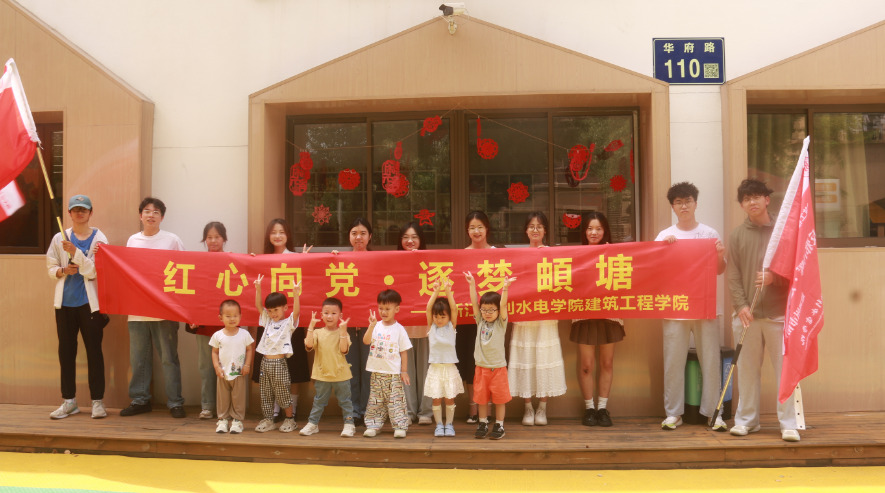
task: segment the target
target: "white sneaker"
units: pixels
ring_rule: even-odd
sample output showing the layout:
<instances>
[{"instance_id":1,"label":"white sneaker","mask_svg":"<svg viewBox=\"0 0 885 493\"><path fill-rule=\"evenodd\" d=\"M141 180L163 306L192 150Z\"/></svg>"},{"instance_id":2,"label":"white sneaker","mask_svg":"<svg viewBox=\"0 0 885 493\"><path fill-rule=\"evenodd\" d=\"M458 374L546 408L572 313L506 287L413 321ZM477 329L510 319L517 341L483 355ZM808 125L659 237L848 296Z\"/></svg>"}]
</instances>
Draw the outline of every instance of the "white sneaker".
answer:
<instances>
[{"instance_id":1,"label":"white sneaker","mask_svg":"<svg viewBox=\"0 0 885 493\"><path fill-rule=\"evenodd\" d=\"M749 434L749 433L753 433L757 432L761 429L761 425L757 425L751 428L743 425L736 425L730 429L730 433L735 436L745 436Z\"/></svg>"},{"instance_id":2,"label":"white sneaker","mask_svg":"<svg viewBox=\"0 0 885 493\"><path fill-rule=\"evenodd\" d=\"M527 426L534 426L535 415L534 411L531 405L526 405L525 408L524 415L522 419L522 425Z\"/></svg>"},{"instance_id":3,"label":"white sneaker","mask_svg":"<svg viewBox=\"0 0 885 493\"><path fill-rule=\"evenodd\" d=\"M287 417L282 423L279 428L279 432L288 433L295 431L297 427L296 423L293 417Z\"/></svg>"},{"instance_id":4,"label":"white sneaker","mask_svg":"<svg viewBox=\"0 0 885 493\"><path fill-rule=\"evenodd\" d=\"M62 419L74 414L76 414L80 412L75 399L71 399L69 403L68 399L64 401L61 406L50 414L50 419Z\"/></svg>"},{"instance_id":5,"label":"white sneaker","mask_svg":"<svg viewBox=\"0 0 885 493\"><path fill-rule=\"evenodd\" d=\"M229 432L229 428L227 419L219 419L217 423L216 429L216 433L227 433Z\"/></svg>"},{"instance_id":6,"label":"white sneaker","mask_svg":"<svg viewBox=\"0 0 885 493\"><path fill-rule=\"evenodd\" d=\"M433 424L433 418L430 416L419 416L418 419L418 424L421 425L428 425Z\"/></svg>"},{"instance_id":7,"label":"white sneaker","mask_svg":"<svg viewBox=\"0 0 885 493\"><path fill-rule=\"evenodd\" d=\"M102 400L92 400L92 412L91 417L94 419L98 419L102 418L107 417L107 412L105 408Z\"/></svg>"},{"instance_id":8,"label":"white sneaker","mask_svg":"<svg viewBox=\"0 0 885 493\"><path fill-rule=\"evenodd\" d=\"M267 418L261 420L257 426L256 425L255 431L261 433L271 431L277 428L279 426L271 419L265 419Z\"/></svg>"},{"instance_id":9,"label":"white sneaker","mask_svg":"<svg viewBox=\"0 0 885 493\"><path fill-rule=\"evenodd\" d=\"M681 416L669 416L662 422L661 426L663 430L674 430L683 424L683 420L682 420Z\"/></svg>"},{"instance_id":10,"label":"white sneaker","mask_svg":"<svg viewBox=\"0 0 885 493\"><path fill-rule=\"evenodd\" d=\"M318 426L309 422L299 431L299 434L303 436L307 436L315 434L319 432Z\"/></svg>"},{"instance_id":11,"label":"white sneaker","mask_svg":"<svg viewBox=\"0 0 885 493\"><path fill-rule=\"evenodd\" d=\"M198 417L200 419L211 419L215 418L215 413L212 411L208 409L202 409Z\"/></svg>"},{"instance_id":12,"label":"white sneaker","mask_svg":"<svg viewBox=\"0 0 885 493\"><path fill-rule=\"evenodd\" d=\"M535 411L534 422L535 426L544 426L548 424L546 416L546 410L540 408Z\"/></svg>"},{"instance_id":13,"label":"white sneaker","mask_svg":"<svg viewBox=\"0 0 885 493\"><path fill-rule=\"evenodd\" d=\"M800 442L800 436L797 430L788 429L790 430L782 430L782 440L789 442Z\"/></svg>"},{"instance_id":14,"label":"white sneaker","mask_svg":"<svg viewBox=\"0 0 885 493\"><path fill-rule=\"evenodd\" d=\"M368 428L364 431L363 436L366 437L376 437L378 433L378 429Z\"/></svg>"},{"instance_id":15,"label":"white sneaker","mask_svg":"<svg viewBox=\"0 0 885 493\"><path fill-rule=\"evenodd\" d=\"M241 420L233 419L231 424L230 427L229 432L232 434L239 434L243 432L244 430L244 426Z\"/></svg>"},{"instance_id":16,"label":"white sneaker","mask_svg":"<svg viewBox=\"0 0 885 493\"><path fill-rule=\"evenodd\" d=\"M353 437L355 433L355 425L352 423L346 423L343 428L341 435L343 437Z\"/></svg>"},{"instance_id":17,"label":"white sneaker","mask_svg":"<svg viewBox=\"0 0 885 493\"><path fill-rule=\"evenodd\" d=\"M405 438L407 434L407 431L403 429L395 429L394 432L394 438Z\"/></svg>"},{"instance_id":18,"label":"white sneaker","mask_svg":"<svg viewBox=\"0 0 885 493\"><path fill-rule=\"evenodd\" d=\"M713 431L722 432L728 431L728 426L722 418L720 414L716 419L715 423L711 427Z\"/></svg>"}]
</instances>

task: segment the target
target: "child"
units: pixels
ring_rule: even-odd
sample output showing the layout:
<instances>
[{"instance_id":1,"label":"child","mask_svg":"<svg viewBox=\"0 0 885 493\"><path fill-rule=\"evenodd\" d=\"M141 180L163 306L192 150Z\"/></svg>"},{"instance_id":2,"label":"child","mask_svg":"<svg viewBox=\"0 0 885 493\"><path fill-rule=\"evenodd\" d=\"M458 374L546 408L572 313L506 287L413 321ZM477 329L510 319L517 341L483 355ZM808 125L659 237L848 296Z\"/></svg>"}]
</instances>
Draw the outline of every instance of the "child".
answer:
<instances>
[{"instance_id":1,"label":"child","mask_svg":"<svg viewBox=\"0 0 885 493\"><path fill-rule=\"evenodd\" d=\"M378 310L382 323L378 324L374 311L370 313L368 329L362 342L370 346L366 369L371 373L369 398L364 420L366 426L365 437L375 437L389 414L395 438L405 438L410 421L407 411L403 384L410 385L407 369L407 352L412 346L404 327L394 319L402 299L396 291L388 289L378 294Z\"/></svg>"},{"instance_id":2,"label":"child","mask_svg":"<svg viewBox=\"0 0 885 493\"><path fill-rule=\"evenodd\" d=\"M292 399L289 389L290 378L285 358L291 357L293 353L291 335L296 330L299 312L300 282L295 285L292 292L293 304L292 312L288 317L284 316L288 306L288 299L283 293L275 292L268 295L263 307L261 303L261 282L264 277L260 274L254 282L256 294L256 307L260 313L259 324L265 328L255 352L262 355L259 381L263 418L256 427L256 432L266 432L277 428L277 424L273 419L274 401L285 413L286 417L279 427L281 432L288 433L297 429L291 404Z\"/></svg>"},{"instance_id":3,"label":"child","mask_svg":"<svg viewBox=\"0 0 885 493\"><path fill-rule=\"evenodd\" d=\"M456 339L457 305L454 299L451 281L446 279L443 286L438 281L433 284L434 291L428 302L427 312L430 366L424 383L424 394L432 399L432 411L437 424L434 437L455 436L453 425L455 407L454 398L464 392L462 380L457 368ZM444 397L446 405L446 424L443 423L441 403ZM446 291L447 300L438 299L441 288Z\"/></svg>"},{"instance_id":4,"label":"child","mask_svg":"<svg viewBox=\"0 0 885 493\"><path fill-rule=\"evenodd\" d=\"M208 345L212 347L212 360L217 378L216 384L217 396L216 408L218 415L216 433L227 433L237 434L243 432L243 421L245 417L247 378L238 378L251 374L254 340L248 331L239 327L241 313L240 306L235 300L229 299L222 302L219 308L219 318L225 327L215 332L211 337ZM228 417L232 417L232 422L228 425Z\"/></svg>"},{"instance_id":5,"label":"child","mask_svg":"<svg viewBox=\"0 0 885 493\"><path fill-rule=\"evenodd\" d=\"M353 438L355 429L353 417L353 405L351 400L350 383L352 376L351 369L345 357L349 350L351 342L347 330L348 319L341 319L343 304L336 298L328 298L323 302L321 317L326 327L315 330L315 325L322 320L316 318L316 312L312 312L311 319L304 342L307 351L317 350L314 360L312 376L315 381L315 396L308 423L299 433L306 436L319 432L318 423L333 391L342 410L345 425L340 436Z\"/></svg>"},{"instance_id":6,"label":"child","mask_svg":"<svg viewBox=\"0 0 885 493\"><path fill-rule=\"evenodd\" d=\"M464 273L470 288L470 297L478 329L475 343L474 358L476 365L474 379L474 402L478 403L479 423L474 437L479 439L487 437L498 440L504 437L505 404L511 400L504 343L507 319L506 305L508 287L516 278L504 278L502 294L486 291L478 301L474 277L469 271ZM490 434L488 426L488 404L490 397L495 406L496 421Z\"/></svg>"}]
</instances>

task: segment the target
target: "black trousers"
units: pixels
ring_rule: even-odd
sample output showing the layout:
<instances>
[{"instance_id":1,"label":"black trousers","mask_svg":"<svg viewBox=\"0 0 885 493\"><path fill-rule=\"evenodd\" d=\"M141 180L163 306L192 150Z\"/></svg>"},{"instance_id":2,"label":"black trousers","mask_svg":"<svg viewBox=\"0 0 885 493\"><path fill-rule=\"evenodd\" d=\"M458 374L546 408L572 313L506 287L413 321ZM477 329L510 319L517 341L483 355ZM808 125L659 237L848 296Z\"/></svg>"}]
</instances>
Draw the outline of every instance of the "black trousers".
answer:
<instances>
[{"instance_id":1,"label":"black trousers","mask_svg":"<svg viewBox=\"0 0 885 493\"><path fill-rule=\"evenodd\" d=\"M66 399L73 399L76 395L76 360L78 349L78 334L82 335L83 342L86 350L88 369L88 381L92 400L98 400L103 399L105 388L104 364L102 346L104 322L103 317L99 312L91 313L89 303L78 307L63 307L55 310L58 338L59 342L58 351L62 397Z\"/></svg>"}]
</instances>

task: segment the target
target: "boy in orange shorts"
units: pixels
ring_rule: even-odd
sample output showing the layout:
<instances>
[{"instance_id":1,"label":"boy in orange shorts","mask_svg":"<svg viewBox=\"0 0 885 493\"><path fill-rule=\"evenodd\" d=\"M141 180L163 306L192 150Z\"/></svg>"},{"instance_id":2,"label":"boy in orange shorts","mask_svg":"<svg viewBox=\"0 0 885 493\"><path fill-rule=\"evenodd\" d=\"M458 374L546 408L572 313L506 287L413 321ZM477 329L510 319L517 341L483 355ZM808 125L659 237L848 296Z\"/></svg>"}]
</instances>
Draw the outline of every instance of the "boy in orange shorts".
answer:
<instances>
[{"instance_id":1,"label":"boy in orange shorts","mask_svg":"<svg viewBox=\"0 0 885 493\"><path fill-rule=\"evenodd\" d=\"M505 416L505 404L511 400L505 355L505 336L507 321L506 303L508 287L516 278L504 279L502 293L486 292L478 300L474 277L471 272L464 272L465 278L470 288L470 297L477 326L477 332L474 353L475 364L474 391L473 397L478 406L479 423L475 434L476 438L502 439L505 434L503 424ZM495 406L495 423L490 433L488 423L488 404L490 397Z\"/></svg>"}]
</instances>

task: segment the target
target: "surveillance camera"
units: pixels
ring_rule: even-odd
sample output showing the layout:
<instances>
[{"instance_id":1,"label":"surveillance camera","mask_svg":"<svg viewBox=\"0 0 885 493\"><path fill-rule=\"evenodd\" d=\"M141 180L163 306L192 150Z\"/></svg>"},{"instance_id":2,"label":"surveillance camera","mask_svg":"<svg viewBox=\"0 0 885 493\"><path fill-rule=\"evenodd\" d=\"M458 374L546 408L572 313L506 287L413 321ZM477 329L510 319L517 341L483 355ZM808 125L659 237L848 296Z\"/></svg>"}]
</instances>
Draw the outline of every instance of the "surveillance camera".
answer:
<instances>
[{"instance_id":1,"label":"surveillance camera","mask_svg":"<svg viewBox=\"0 0 885 493\"><path fill-rule=\"evenodd\" d=\"M442 11L442 15L446 16L459 15L463 15L467 13L467 10L464 3L460 2L449 2L441 4L438 10Z\"/></svg>"}]
</instances>

